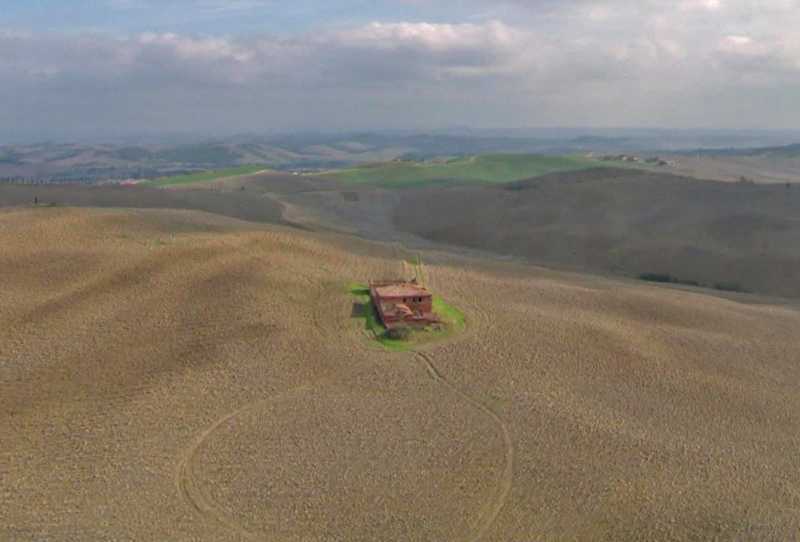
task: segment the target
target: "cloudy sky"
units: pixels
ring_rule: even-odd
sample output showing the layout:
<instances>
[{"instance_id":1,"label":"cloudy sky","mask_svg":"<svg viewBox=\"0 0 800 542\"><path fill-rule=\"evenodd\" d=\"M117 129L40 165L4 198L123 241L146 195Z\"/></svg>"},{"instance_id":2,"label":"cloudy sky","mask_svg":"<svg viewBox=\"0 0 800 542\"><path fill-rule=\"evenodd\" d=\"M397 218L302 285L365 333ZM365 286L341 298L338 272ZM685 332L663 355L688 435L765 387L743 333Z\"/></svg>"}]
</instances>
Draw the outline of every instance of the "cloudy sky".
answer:
<instances>
[{"instance_id":1,"label":"cloudy sky","mask_svg":"<svg viewBox=\"0 0 800 542\"><path fill-rule=\"evenodd\" d=\"M0 18L0 131L47 136L174 132L221 134L250 131L339 130L391 128L429 129L462 126L497 128L560 126L796 129L800 124L800 0L291 0L4 0Z\"/></svg>"}]
</instances>

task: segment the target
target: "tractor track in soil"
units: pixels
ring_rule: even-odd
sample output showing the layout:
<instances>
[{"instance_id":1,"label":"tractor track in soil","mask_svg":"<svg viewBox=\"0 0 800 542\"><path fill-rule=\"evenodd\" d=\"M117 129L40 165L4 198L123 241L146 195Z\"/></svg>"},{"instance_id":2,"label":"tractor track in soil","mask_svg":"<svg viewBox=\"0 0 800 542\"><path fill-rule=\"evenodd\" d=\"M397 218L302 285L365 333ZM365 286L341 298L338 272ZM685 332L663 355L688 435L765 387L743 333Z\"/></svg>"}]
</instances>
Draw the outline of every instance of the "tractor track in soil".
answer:
<instances>
[{"instance_id":1,"label":"tractor track in soil","mask_svg":"<svg viewBox=\"0 0 800 542\"><path fill-rule=\"evenodd\" d=\"M497 492L494 498L487 503L480 516L469 542L478 542L483 538L499 516L510 495L513 485L515 454L515 448L510 429L498 412L484 402L461 389L445 377L436 366L432 352L438 348L452 342L458 342L477 337L482 333L491 333L495 326L495 321L483 307L478 299L473 298L470 292L466 292L457 288L455 293L461 297L467 320L466 329L454 340L433 346L432 348L415 350L414 355L423 366L431 379L447 388L451 392L491 419L502 436L505 448L505 464L499 480Z\"/></svg>"},{"instance_id":2,"label":"tractor track in soil","mask_svg":"<svg viewBox=\"0 0 800 542\"><path fill-rule=\"evenodd\" d=\"M294 388L270 398L252 402L223 416L209 426L197 436L189 447L180 455L176 472L176 488L183 501L202 519L216 523L235 533L249 540L257 540L262 536L249 530L244 525L229 518L220 509L219 505L199 487L194 471L193 462L197 454L208 439L224 425L239 416L258 407L270 404L275 404L288 399L296 394L310 391L318 386L308 384Z\"/></svg>"},{"instance_id":3,"label":"tractor track in soil","mask_svg":"<svg viewBox=\"0 0 800 542\"><path fill-rule=\"evenodd\" d=\"M177 491L181 498L200 519L215 523L247 540L258 540L264 538L264 533L255 533L247 529L243 524L228 517L215 500L204 492L197 481L193 465L193 461L204 444L223 426L237 417L258 407L288 399L296 394L318 389L324 384L334 382L334 377L321 378L316 384L302 385L272 397L249 403L221 417L200 433L179 457L175 482ZM471 536L466 540L478 542L483 538L494 523L508 500L513 484L513 477L515 450L509 427L497 412L479 399L462 390L446 378L436 367L431 351L437 347L461 340L477 333L476 325L468 325L462 336L425 350L413 350L411 353L423 367L431 379L492 420L503 438L505 450L505 465L499 480L496 494L483 508ZM469 303L473 318L481 323L479 327L492 328L492 321L477 304ZM322 337L330 334L315 309L311 315L313 331ZM316 284L317 291L313 301L317 304L321 302L331 285Z\"/></svg>"},{"instance_id":4,"label":"tractor track in soil","mask_svg":"<svg viewBox=\"0 0 800 542\"><path fill-rule=\"evenodd\" d=\"M180 455L176 473L176 488L183 501L204 521L211 521L248 540L259 540L263 535L250 531L242 524L228 517L216 502L201 489L194 472L193 461L207 440L228 422L249 411L268 404L275 404L288 399L297 394L311 391L319 388L332 379L323 379L315 385L305 385L294 388L276 396L250 403L221 417L198 435L187 449ZM479 542L494 523L505 504L512 489L515 449L508 426L498 413L490 407L457 387L439 372L431 355L425 352L414 352L414 356L422 365L431 379L449 390L464 401L490 418L497 427L503 438L505 449L505 465L499 482L496 496L484 507L472 535L468 540L472 542Z\"/></svg>"},{"instance_id":5,"label":"tractor track in soil","mask_svg":"<svg viewBox=\"0 0 800 542\"><path fill-rule=\"evenodd\" d=\"M496 520L509 497L513 484L513 477L515 450L509 427L499 414L492 408L456 386L451 382L438 370L430 353L416 351L415 356L421 363L432 380L444 386L454 394L490 418L496 426L503 438L505 449L505 465L498 486L497 494L484 508L482 512L472 535L468 540L472 542L477 542L482 539Z\"/></svg>"}]
</instances>

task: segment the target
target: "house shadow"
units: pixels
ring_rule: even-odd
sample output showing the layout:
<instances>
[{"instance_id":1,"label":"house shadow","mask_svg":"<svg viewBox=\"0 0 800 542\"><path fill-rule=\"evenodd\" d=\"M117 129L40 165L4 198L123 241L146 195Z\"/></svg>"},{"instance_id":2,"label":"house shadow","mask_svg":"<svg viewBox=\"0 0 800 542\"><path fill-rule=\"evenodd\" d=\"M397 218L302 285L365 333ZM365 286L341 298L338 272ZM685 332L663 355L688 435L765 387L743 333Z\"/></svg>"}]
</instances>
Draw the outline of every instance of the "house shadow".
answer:
<instances>
[{"instance_id":1,"label":"house shadow","mask_svg":"<svg viewBox=\"0 0 800 542\"><path fill-rule=\"evenodd\" d=\"M352 308L351 314L351 318L365 318L367 315L370 308L370 303L366 302L354 302Z\"/></svg>"}]
</instances>

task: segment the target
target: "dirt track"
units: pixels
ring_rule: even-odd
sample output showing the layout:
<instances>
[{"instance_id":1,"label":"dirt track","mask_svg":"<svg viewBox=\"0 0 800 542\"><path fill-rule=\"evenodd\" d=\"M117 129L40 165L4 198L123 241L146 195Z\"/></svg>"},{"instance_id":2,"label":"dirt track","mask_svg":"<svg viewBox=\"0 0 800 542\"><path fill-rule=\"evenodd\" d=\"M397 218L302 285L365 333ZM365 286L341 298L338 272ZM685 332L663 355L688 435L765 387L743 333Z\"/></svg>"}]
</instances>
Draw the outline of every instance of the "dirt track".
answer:
<instances>
[{"instance_id":1,"label":"dirt track","mask_svg":"<svg viewBox=\"0 0 800 542\"><path fill-rule=\"evenodd\" d=\"M467 313L469 330L462 338L415 355L385 353L364 339L344 285L395 270L395 249L187 211L38 209L0 211L0 441L0 539L338 540L733 539L790 539L800 530L800 427L798 311L745 296L737 300L498 263L452 258L428 269L433 287Z\"/></svg>"}]
</instances>

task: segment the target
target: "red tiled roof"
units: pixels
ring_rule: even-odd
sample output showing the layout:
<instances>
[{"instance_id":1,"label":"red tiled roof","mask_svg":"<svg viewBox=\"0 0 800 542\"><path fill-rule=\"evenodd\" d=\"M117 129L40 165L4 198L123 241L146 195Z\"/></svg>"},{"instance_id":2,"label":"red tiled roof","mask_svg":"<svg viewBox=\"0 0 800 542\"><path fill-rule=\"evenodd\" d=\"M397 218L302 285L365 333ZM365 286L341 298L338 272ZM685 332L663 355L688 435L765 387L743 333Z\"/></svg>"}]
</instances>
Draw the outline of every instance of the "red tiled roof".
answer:
<instances>
[{"instance_id":1,"label":"red tiled roof","mask_svg":"<svg viewBox=\"0 0 800 542\"><path fill-rule=\"evenodd\" d=\"M425 297L431 296L431 293L426 289L417 285L411 284L398 284L386 286L376 287L375 290L378 296L382 298L402 298Z\"/></svg>"}]
</instances>

